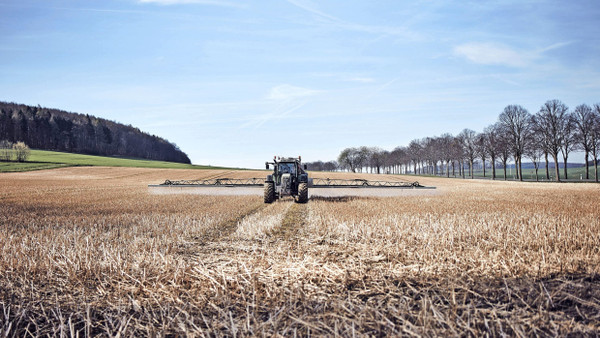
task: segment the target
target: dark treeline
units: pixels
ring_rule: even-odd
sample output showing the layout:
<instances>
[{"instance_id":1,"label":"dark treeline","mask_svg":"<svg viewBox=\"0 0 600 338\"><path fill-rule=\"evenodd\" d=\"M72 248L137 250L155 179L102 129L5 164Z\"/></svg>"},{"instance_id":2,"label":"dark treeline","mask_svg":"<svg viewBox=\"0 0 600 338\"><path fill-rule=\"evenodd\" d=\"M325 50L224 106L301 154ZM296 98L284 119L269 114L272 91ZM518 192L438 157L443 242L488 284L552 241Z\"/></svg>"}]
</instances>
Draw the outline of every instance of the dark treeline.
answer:
<instances>
[{"instance_id":1,"label":"dark treeline","mask_svg":"<svg viewBox=\"0 0 600 338\"><path fill-rule=\"evenodd\" d=\"M67 112L58 110L12 103L0 102L0 140L15 142L22 141L32 148L37 149L61 151L94 155L131 157L185 163L190 163L189 157L175 145L162 138L142 132L137 128L88 115Z\"/></svg>"},{"instance_id":2,"label":"dark treeline","mask_svg":"<svg viewBox=\"0 0 600 338\"><path fill-rule=\"evenodd\" d=\"M327 168L322 161L308 163L309 169L316 170L347 170L353 172L360 172L406 174L423 174L459 177L473 176L474 168L482 168L484 177L489 176L494 179L501 175L506 180L509 163L513 161L517 179L523 180L522 168L524 158L532 161L537 181L539 170L548 181L551 177L551 169L555 180L560 181L562 167L564 179L567 179L568 161L569 155L576 151L582 151L585 156L586 180L590 177L588 164L591 157L594 168L594 178L598 183L598 159L600 151L600 104L596 104L592 107L583 103L570 111L566 105L558 100L549 100L533 115L520 105L509 105L500 113L497 122L487 127L481 132L465 129L457 135L445 134L413 140L406 146L400 146L390 151L374 147L359 147L343 149L336 162L328 162ZM503 173L498 175L495 168L503 168ZM486 173L486 168L490 169L491 173Z\"/></svg>"},{"instance_id":3,"label":"dark treeline","mask_svg":"<svg viewBox=\"0 0 600 338\"><path fill-rule=\"evenodd\" d=\"M305 164L307 164L307 168L308 170L317 171L334 171L338 170L339 167L337 162L335 161L329 161L325 162L321 161L316 161L314 162L309 162Z\"/></svg>"}]
</instances>

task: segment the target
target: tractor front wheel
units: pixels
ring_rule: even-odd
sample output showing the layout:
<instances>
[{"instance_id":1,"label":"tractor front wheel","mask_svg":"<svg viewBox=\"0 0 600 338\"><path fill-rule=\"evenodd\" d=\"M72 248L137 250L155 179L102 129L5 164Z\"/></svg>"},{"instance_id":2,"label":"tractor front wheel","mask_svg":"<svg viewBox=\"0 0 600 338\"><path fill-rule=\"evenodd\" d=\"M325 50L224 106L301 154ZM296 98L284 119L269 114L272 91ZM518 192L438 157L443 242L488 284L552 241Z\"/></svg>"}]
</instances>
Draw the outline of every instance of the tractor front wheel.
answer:
<instances>
[{"instance_id":1,"label":"tractor front wheel","mask_svg":"<svg viewBox=\"0 0 600 338\"><path fill-rule=\"evenodd\" d=\"M267 203L272 203L275 199L275 193L274 182L265 182L264 185L264 202Z\"/></svg>"},{"instance_id":2,"label":"tractor front wheel","mask_svg":"<svg viewBox=\"0 0 600 338\"><path fill-rule=\"evenodd\" d=\"M307 203L308 201L308 184L306 183L300 183L298 187L298 195L296 201L298 203Z\"/></svg>"}]
</instances>

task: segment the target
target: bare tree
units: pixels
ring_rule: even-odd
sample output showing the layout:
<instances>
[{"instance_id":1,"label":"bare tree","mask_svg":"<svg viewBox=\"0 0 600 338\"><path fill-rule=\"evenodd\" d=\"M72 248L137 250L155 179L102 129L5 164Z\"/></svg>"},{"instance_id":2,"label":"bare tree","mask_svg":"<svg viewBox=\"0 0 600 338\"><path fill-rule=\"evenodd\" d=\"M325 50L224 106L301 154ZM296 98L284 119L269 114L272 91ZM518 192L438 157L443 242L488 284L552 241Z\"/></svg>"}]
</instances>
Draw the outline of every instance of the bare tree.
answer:
<instances>
[{"instance_id":1,"label":"bare tree","mask_svg":"<svg viewBox=\"0 0 600 338\"><path fill-rule=\"evenodd\" d=\"M512 152L515 159L515 166L517 170L518 179L522 181L522 156L524 152L525 143L530 132L530 124L531 114L524 108L518 105L508 105L499 116L499 123L502 128L505 129L509 137L509 144L512 149Z\"/></svg>"},{"instance_id":2,"label":"bare tree","mask_svg":"<svg viewBox=\"0 0 600 338\"><path fill-rule=\"evenodd\" d=\"M426 173L429 174L436 175L438 171L437 168L437 164L439 161L439 148L438 141L436 137L427 137L422 140L422 145L423 157L426 162Z\"/></svg>"},{"instance_id":3,"label":"bare tree","mask_svg":"<svg viewBox=\"0 0 600 338\"><path fill-rule=\"evenodd\" d=\"M307 165L308 170L315 171L321 171L325 170L323 168L324 164L322 161L318 160L318 161L304 163Z\"/></svg>"},{"instance_id":4,"label":"bare tree","mask_svg":"<svg viewBox=\"0 0 600 338\"><path fill-rule=\"evenodd\" d=\"M600 103L594 105L593 116L591 120L592 122L591 134L590 135L592 148L591 149L594 164L595 172L595 182L599 182L598 171L598 158L600 154Z\"/></svg>"},{"instance_id":5,"label":"bare tree","mask_svg":"<svg viewBox=\"0 0 600 338\"><path fill-rule=\"evenodd\" d=\"M498 123L496 125L497 131L496 129L497 135L498 156L503 166L504 180L507 180L507 163L511 156L512 151L511 142L511 138L507 130Z\"/></svg>"},{"instance_id":6,"label":"bare tree","mask_svg":"<svg viewBox=\"0 0 600 338\"><path fill-rule=\"evenodd\" d=\"M463 145L463 138L464 136L460 133L455 137L455 141L453 145L453 146L455 157L459 171L459 177L465 178L466 177L465 170L465 166L464 162L466 157L465 151Z\"/></svg>"},{"instance_id":7,"label":"bare tree","mask_svg":"<svg viewBox=\"0 0 600 338\"><path fill-rule=\"evenodd\" d=\"M501 151L501 147L502 145L500 137L501 130L498 124L494 124L485 128L483 133L491 162L492 174L492 179L495 180L496 178L496 161Z\"/></svg>"},{"instance_id":8,"label":"bare tree","mask_svg":"<svg viewBox=\"0 0 600 338\"><path fill-rule=\"evenodd\" d=\"M328 161L323 164L323 170L326 171L335 171L338 169L338 165L336 161Z\"/></svg>"},{"instance_id":9,"label":"bare tree","mask_svg":"<svg viewBox=\"0 0 600 338\"><path fill-rule=\"evenodd\" d=\"M352 172L362 172L362 170L368 163L370 151L368 147L363 146L359 148L354 147L352 148L347 148L342 151L338 157L338 162L341 168L349 170Z\"/></svg>"},{"instance_id":10,"label":"bare tree","mask_svg":"<svg viewBox=\"0 0 600 338\"><path fill-rule=\"evenodd\" d=\"M461 140L464 153L466 157L469 161L469 169L471 178L474 178L474 171L473 169L474 161L477 155L476 148L476 132L470 129L464 129L459 135Z\"/></svg>"},{"instance_id":11,"label":"bare tree","mask_svg":"<svg viewBox=\"0 0 600 338\"><path fill-rule=\"evenodd\" d=\"M12 146L15 154L16 160L19 162L25 162L28 158L30 154L30 150L28 146L23 142L18 142Z\"/></svg>"},{"instance_id":12,"label":"bare tree","mask_svg":"<svg viewBox=\"0 0 600 338\"><path fill-rule=\"evenodd\" d=\"M550 146L550 141L548 138L546 133L541 132L541 136L540 139L542 143L542 146L545 163L545 172L546 180L550 180L549 167L549 156L548 158Z\"/></svg>"},{"instance_id":13,"label":"bare tree","mask_svg":"<svg viewBox=\"0 0 600 338\"><path fill-rule=\"evenodd\" d=\"M569 153L573 151L577 145L576 138L576 125L574 117L571 113L567 113L565 116L561 130L560 130L562 142L561 151L563 157L564 163L563 172L564 170L564 179L567 180L568 178L567 171L568 165L568 161L567 163Z\"/></svg>"},{"instance_id":14,"label":"bare tree","mask_svg":"<svg viewBox=\"0 0 600 338\"><path fill-rule=\"evenodd\" d=\"M486 134L484 133L480 133L476 135L475 140L476 155L482 160L483 176L484 177L486 177L486 161L488 157L489 153L489 149Z\"/></svg>"},{"instance_id":15,"label":"bare tree","mask_svg":"<svg viewBox=\"0 0 600 338\"><path fill-rule=\"evenodd\" d=\"M391 152L386 150L383 150L380 155L382 160L382 172L388 174L392 173L393 171L393 163L392 159Z\"/></svg>"},{"instance_id":16,"label":"bare tree","mask_svg":"<svg viewBox=\"0 0 600 338\"><path fill-rule=\"evenodd\" d=\"M342 151L338 157L338 163L342 169L346 169L352 172L356 172L359 162L358 155L359 157L358 148L347 148Z\"/></svg>"},{"instance_id":17,"label":"bare tree","mask_svg":"<svg viewBox=\"0 0 600 338\"><path fill-rule=\"evenodd\" d=\"M573 113L573 116L576 127L576 141L580 144L580 149L584 151L585 165L585 172L586 179L589 179L589 168L588 164L589 156L592 146L591 141L591 135L593 131L593 119L594 115L591 107L585 104L583 104L576 107Z\"/></svg>"},{"instance_id":18,"label":"bare tree","mask_svg":"<svg viewBox=\"0 0 600 338\"><path fill-rule=\"evenodd\" d=\"M442 142L440 137L435 137L433 140L433 153L432 158L434 162L434 173L437 175L443 175L444 171L444 165L443 152L441 148L442 146Z\"/></svg>"},{"instance_id":19,"label":"bare tree","mask_svg":"<svg viewBox=\"0 0 600 338\"><path fill-rule=\"evenodd\" d=\"M381 168L384 164L385 160L385 153L382 149L377 147L372 147L374 148L369 148L369 150L367 154L368 158L369 165L371 168L371 172L373 172L373 169L376 169L376 173L379 174L381 173Z\"/></svg>"},{"instance_id":20,"label":"bare tree","mask_svg":"<svg viewBox=\"0 0 600 338\"><path fill-rule=\"evenodd\" d=\"M452 162L453 172L453 176L456 177L455 167L455 163L457 164L459 171L459 176L462 176L464 178L462 167L463 167L464 152L462 146L462 140L460 136L453 137L451 144L451 153L453 161Z\"/></svg>"},{"instance_id":21,"label":"bare tree","mask_svg":"<svg viewBox=\"0 0 600 338\"><path fill-rule=\"evenodd\" d=\"M372 152L371 148L370 148L366 146L362 146L357 149L357 154L356 158L357 162L357 167L359 171L360 173L364 167L368 165L368 161L370 157Z\"/></svg>"},{"instance_id":22,"label":"bare tree","mask_svg":"<svg viewBox=\"0 0 600 338\"><path fill-rule=\"evenodd\" d=\"M452 145L453 147L454 137L450 134L446 133L440 136L438 144L440 149L440 154L442 161L442 167L445 160L446 164L446 177L449 177L450 173L450 164L453 158L453 152Z\"/></svg>"},{"instance_id":23,"label":"bare tree","mask_svg":"<svg viewBox=\"0 0 600 338\"><path fill-rule=\"evenodd\" d=\"M422 145L421 145L419 140L412 140L409 145L408 147L408 151L410 159L413 164L414 168L414 174L420 174L420 169L418 168L418 164L419 164L421 159Z\"/></svg>"},{"instance_id":24,"label":"bare tree","mask_svg":"<svg viewBox=\"0 0 600 338\"><path fill-rule=\"evenodd\" d=\"M409 160L408 155L406 147L396 147L391 153L390 155L391 161L394 165L395 169L394 172L398 174L405 173L409 170L405 169L410 162L410 158ZM404 165L404 173L402 167L403 167Z\"/></svg>"},{"instance_id":25,"label":"bare tree","mask_svg":"<svg viewBox=\"0 0 600 338\"><path fill-rule=\"evenodd\" d=\"M526 144L525 151L524 155L529 157L532 161L535 171L535 175L536 181L539 181L538 171L540 163L540 159L544 152L543 147L543 140L542 142L543 135L539 133L532 133L529 135L529 139Z\"/></svg>"},{"instance_id":26,"label":"bare tree","mask_svg":"<svg viewBox=\"0 0 600 338\"><path fill-rule=\"evenodd\" d=\"M13 146L12 142L11 142L4 140L0 142L0 161L11 161L14 155Z\"/></svg>"},{"instance_id":27,"label":"bare tree","mask_svg":"<svg viewBox=\"0 0 600 338\"><path fill-rule=\"evenodd\" d=\"M554 160L555 164L556 181L560 181L560 175L558 161L558 153L560 152L563 145L563 134L562 130L565 128L565 124L568 119L568 108L565 104L558 100L549 100L541 107L539 112L536 115L536 123L541 132L544 133L543 137L546 142L547 150Z\"/></svg>"},{"instance_id":28,"label":"bare tree","mask_svg":"<svg viewBox=\"0 0 600 338\"><path fill-rule=\"evenodd\" d=\"M543 122L543 119L540 118L540 112L532 116L531 122L531 126L532 134L536 134L532 137L533 141L531 142L537 142L539 147L542 151L545 161L545 171L546 179L550 181L549 168L549 162L548 157L550 146L549 137Z\"/></svg>"}]
</instances>

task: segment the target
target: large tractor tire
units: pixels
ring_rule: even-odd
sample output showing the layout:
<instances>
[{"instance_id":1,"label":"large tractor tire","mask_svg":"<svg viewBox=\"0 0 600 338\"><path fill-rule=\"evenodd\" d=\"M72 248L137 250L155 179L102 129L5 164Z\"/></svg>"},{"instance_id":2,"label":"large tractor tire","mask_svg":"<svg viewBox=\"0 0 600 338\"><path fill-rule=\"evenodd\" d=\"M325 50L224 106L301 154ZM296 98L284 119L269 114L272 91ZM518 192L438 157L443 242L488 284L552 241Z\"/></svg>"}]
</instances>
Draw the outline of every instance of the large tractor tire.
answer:
<instances>
[{"instance_id":1,"label":"large tractor tire","mask_svg":"<svg viewBox=\"0 0 600 338\"><path fill-rule=\"evenodd\" d=\"M298 187L298 194L297 199L294 200L298 203L307 203L309 198L308 195L308 184L306 183L300 183Z\"/></svg>"},{"instance_id":2,"label":"large tractor tire","mask_svg":"<svg viewBox=\"0 0 600 338\"><path fill-rule=\"evenodd\" d=\"M275 191L274 182L265 182L264 185L264 202L267 203L272 203L275 199Z\"/></svg>"}]
</instances>

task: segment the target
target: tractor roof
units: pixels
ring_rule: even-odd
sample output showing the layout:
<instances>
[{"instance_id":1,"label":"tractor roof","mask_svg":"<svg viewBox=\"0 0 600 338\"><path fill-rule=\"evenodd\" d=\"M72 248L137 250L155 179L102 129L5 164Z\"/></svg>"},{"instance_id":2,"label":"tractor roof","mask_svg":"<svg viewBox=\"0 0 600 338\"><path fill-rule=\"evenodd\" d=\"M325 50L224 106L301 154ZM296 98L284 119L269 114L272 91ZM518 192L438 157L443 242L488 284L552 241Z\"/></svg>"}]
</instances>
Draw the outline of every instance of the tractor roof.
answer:
<instances>
[{"instance_id":1,"label":"tractor roof","mask_svg":"<svg viewBox=\"0 0 600 338\"><path fill-rule=\"evenodd\" d=\"M281 163L282 162L300 162L300 158L296 158L288 157L286 158L282 158L277 161L277 162Z\"/></svg>"}]
</instances>

